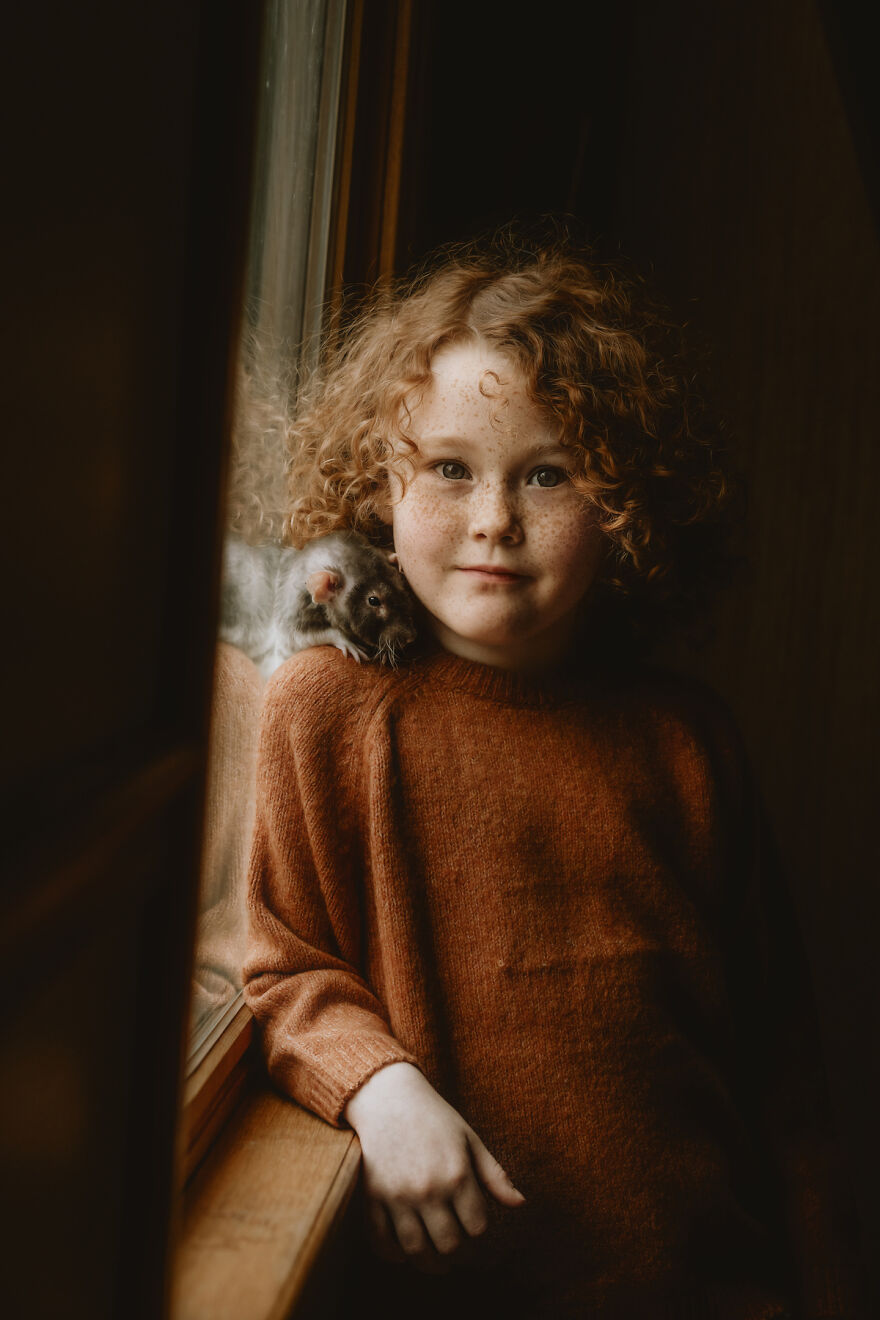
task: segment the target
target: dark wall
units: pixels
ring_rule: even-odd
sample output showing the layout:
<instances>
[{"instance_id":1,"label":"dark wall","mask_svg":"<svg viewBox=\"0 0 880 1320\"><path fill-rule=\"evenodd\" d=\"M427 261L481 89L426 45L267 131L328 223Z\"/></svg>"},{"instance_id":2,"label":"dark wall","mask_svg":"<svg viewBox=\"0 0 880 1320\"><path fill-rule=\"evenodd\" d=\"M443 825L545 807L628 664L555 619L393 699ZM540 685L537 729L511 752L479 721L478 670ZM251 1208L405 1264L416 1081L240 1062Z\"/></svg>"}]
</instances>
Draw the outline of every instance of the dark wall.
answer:
<instances>
[{"instance_id":1,"label":"dark wall","mask_svg":"<svg viewBox=\"0 0 880 1320\"><path fill-rule=\"evenodd\" d=\"M400 259L401 266L440 243L467 237L516 217L529 218L548 211L577 211L594 235L615 241L617 200L615 178L626 104L623 88L629 58L633 0L601 5L589 0L578 6L553 3L532 10L529 23L500 22L498 7L452 2L416 6L420 27L413 101L417 127L410 137L402 204L405 210Z\"/></svg>"},{"instance_id":2,"label":"dark wall","mask_svg":"<svg viewBox=\"0 0 880 1320\"><path fill-rule=\"evenodd\" d=\"M9 15L0 56L6 124L2 257L4 305L4 569L2 887L0 891L0 1214L4 1243L0 1314L12 1317L158 1317L164 1312L175 1204L174 1159L196 898L203 775L214 632L227 362L238 313L260 5L209 6L190 0L127 7L101 0L80 7L49 0Z\"/></svg>"},{"instance_id":3,"label":"dark wall","mask_svg":"<svg viewBox=\"0 0 880 1320\"><path fill-rule=\"evenodd\" d=\"M880 547L876 534L876 492L880 486L876 309L880 298L880 246L858 150L865 142L846 117L863 89L839 82L852 71L836 64L816 5L788 0L707 6L678 0L661 8L645 4L634 27L630 80L630 112L618 166L620 236L633 257L651 266L664 293L712 345L711 391L738 442L753 493L745 543L752 565L751 578L724 603L716 642L699 661L677 657L706 676L731 701L746 735L778 833L814 974L832 1091L860 1202L868 1259L877 1258L880 1232L874 1189L878 1173L874 1118L880 1092L876 1047L880 1002L873 964L878 917L877 772Z\"/></svg>"},{"instance_id":4,"label":"dark wall","mask_svg":"<svg viewBox=\"0 0 880 1320\"><path fill-rule=\"evenodd\" d=\"M620 249L640 265L710 357L703 376L710 401L727 422L751 485L751 509L741 537L752 570L720 608L716 640L700 656L673 649L668 659L708 679L730 702L743 729L777 829L813 970L835 1108L856 1183L868 1260L880 1254L880 1223L873 1193L879 1171L872 1129L880 1092L876 1055L880 999L872 968L878 922L876 804L880 606L876 495L880 485L876 311L880 301L880 269L870 154L876 139L860 31L851 6L831 6L831 27L810 0L632 2L613 6L543 4L529 26L500 26L496 15L454 0L432 10L420 88L425 131L412 162L408 256L519 215L572 209L608 254Z\"/></svg>"}]
</instances>

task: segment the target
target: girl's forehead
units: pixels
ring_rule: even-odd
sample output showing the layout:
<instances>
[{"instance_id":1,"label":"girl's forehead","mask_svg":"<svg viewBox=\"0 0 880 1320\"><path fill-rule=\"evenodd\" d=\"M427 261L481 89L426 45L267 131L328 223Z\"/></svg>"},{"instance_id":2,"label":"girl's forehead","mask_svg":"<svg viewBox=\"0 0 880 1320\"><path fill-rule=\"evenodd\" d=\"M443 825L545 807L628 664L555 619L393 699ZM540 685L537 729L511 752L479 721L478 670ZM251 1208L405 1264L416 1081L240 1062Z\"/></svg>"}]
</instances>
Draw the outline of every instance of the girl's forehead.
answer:
<instances>
[{"instance_id":1,"label":"girl's forehead","mask_svg":"<svg viewBox=\"0 0 880 1320\"><path fill-rule=\"evenodd\" d=\"M482 341L457 343L445 346L434 355L431 365L432 381L435 387L451 386L467 395L474 393L483 396L499 391L524 392L525 383L517 366L508 356Z\"/></svg>"},{"instance_id":2,"label":"girl's forehead","mask_svg":"<svg viewBox=\"0 0 880 1320\"><path fill-rule=\"evenodd\" d=\"M516 419L534 422L539 414L527 394L525 382L515 364L505 355L483 344L464 343L447 346L437 352L432 360L430 381L416 393L410 404L413 419L423 426L447 425L456 419L459 423L505 429Z\"/></svg>"},{"instance_id":3,"label":"girl's forehead","mask_svg":"<svg viewBox=\"0 0 880 1320\"><path fill-rule=\"evenodd\" d=\"M429 451L459 442L497 456L504 455L512 461L519 461L520 451L534 450L535 446L558 446L560 441L559 424L534 403L516 366L501 353L476 345L457 345L444 349L435 356L430 383L415 392L401 418L401 430L408 440ZM405 454L407 445L399 439L392 445L397 454Z\"/></svg>"}]
</instances>

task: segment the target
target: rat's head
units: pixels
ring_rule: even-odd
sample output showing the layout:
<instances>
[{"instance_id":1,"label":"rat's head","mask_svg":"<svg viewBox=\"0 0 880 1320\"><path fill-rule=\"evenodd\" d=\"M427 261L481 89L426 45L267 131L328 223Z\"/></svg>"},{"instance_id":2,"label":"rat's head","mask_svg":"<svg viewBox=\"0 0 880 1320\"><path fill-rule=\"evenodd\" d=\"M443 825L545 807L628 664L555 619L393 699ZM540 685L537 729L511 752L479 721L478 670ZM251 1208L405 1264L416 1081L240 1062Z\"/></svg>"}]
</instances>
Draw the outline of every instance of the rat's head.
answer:
<instances>
[{"instance_id":1,"label":"rat's head","mask_svg":"<svg viewBox=\"0 0 880 1320\"><path fill-rule=\"evenodd\" d=\"M361 542L359 550L338 566L316 570L305 581L313 602L322 606L330 623L362 645L377 660L394 666L403 649L416 639L415 602L398 568L395 556L371 546L364 540L352 538L353 543Z\"/></svg>"},{"instance_id":2,"label":"rat's head","mask_svg":"<svg viewBox=\"0 0 880 1320\"><path fill-rule=\"evenodd\" d=\"M319 372L304 393L291 432L291 538L296 545L340 527L361 529L374 544L396 549L421 604L435 613L412 554L420 549L418 519L403 525L400 517L420 482L426 456L444 462L443 481L459 489L442 497L463 506L463 489L476 494L475 472L453 445L434 456L434 439L474 439L482 426L481 455L493 454L494 468L482 471L479 504L517 488L525 500L545 499L539 524L530 519L509 534L478 528L470 542L461 541L461 519L422 510L422 559L441 522L448 523L456 563L514 566L510 554L519 535L522 576L530 576L525 548L567 546L560 587L549 607L564 614L583 602L593 617L597 603L624 602L637 609L686 592L686 569L714 564L709 536L693 538L684 530L713 523L727 494L714 443L692 425L687 377L675 357L675 329L646 298L638 280L560 237L542 245L495 235L491 240L441 252L430 267L394 289L381 291L353 324L327 344ZM545 521L555 478L537 476L538 466L563 473L567 517ZM543 450L526 473L518 447ZM505 509L488 520L518 522L517 510ZM486 584L484 605L502 598Z\"/></svg>"}]
</instances>

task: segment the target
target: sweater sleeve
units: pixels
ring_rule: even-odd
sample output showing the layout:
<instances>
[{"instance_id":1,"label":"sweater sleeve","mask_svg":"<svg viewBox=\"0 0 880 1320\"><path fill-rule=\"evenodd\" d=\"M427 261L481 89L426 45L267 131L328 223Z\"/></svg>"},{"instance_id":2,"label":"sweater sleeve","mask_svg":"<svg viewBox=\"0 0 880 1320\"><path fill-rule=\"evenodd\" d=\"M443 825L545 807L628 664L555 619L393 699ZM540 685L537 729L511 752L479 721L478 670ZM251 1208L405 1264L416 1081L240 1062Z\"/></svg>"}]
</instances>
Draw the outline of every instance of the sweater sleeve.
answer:
<instances>
[{"instance_id":1,"label":"sweater sleeve","mask_svg":"<svg viewBox=\"0 0 880 1320\"><path fill-rule=\"evenodd\" d=\"M359 886L362 868L351 779L342 773L342 762L353 760L351 716L359 707L355 693L339 691L341 668L316 651L301 653L279 671L267 688L261 723L255 826L248 881L248 946L243 971L244 996L260 1028L268 1071L281 1090L332 1124L344 1127L342 1112L348 1100L371 1075L390 1062L419 1062L391 1033L382 1004L359 971L361 935Z\"/></svg>"},{"instance_id":2,"label":"sweater sleeve","mask_svg":"<svg viewBox=\"0 0 880 1320\"><path fill-rule=\"evenodd\" d=\"M738 1031L742 1075L768 1177L768 1195L776 1208L782 1239L787 1246L798 1320L867 1320L868 1311L858 1249L858 1227L852 1190L835 1132L808 962L766 813L748 772L740 841L745 883L733 931L740 974Z\"/></svg>"}]
</instances>

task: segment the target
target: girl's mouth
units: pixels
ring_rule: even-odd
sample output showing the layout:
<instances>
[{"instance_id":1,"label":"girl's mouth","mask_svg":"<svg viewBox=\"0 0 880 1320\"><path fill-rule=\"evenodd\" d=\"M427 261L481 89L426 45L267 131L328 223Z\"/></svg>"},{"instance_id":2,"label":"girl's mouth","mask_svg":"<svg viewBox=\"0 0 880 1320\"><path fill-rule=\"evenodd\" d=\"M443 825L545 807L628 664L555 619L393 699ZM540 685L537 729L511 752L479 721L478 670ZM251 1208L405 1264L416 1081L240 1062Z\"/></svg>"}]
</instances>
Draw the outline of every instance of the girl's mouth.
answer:
<instances>
[{"instance_id":1,"label":"girl's mouth","mask_svg":"<svg viewBox=\"0 0 880 1320\"><path fill-rule=\"evenodd\" d=\"M475 566L471 567L463 567L459 570L470 574L479 579L490 582L507 583L512 583L526 580L524 575L507 570L486 566Z\"/></svg>"}]
</instances>

